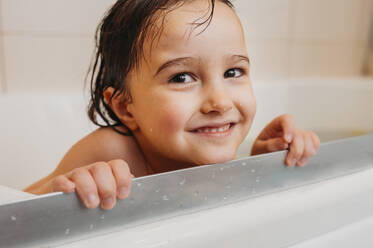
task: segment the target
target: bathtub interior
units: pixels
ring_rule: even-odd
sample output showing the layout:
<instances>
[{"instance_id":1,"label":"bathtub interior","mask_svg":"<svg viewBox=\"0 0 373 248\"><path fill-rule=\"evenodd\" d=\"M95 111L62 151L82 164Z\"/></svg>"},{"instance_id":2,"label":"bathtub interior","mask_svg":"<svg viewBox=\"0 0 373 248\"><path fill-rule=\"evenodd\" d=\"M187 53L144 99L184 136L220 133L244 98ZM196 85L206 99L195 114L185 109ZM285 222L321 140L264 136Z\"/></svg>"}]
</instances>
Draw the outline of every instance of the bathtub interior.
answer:
<instances>
[{"instance_id":1,"label":"bathtub interior","mask_svg":"<svg viewBox=\"0 0 373 248\"><path fill-rule=\"evenodd\" d=\"M0 163L0 184L20 190L51 172L56 166L65 153L76 141L96 128L87 118L86 113L87 96L80 92L29 92L25 93L11 93L0 95L0 110L2 114L0 133L1 138L0 147L1 152ZM257 113L251 131L239 149L238 153L239 157L248 156L254 139L265 125L275 117L281 114L288 113L293 115L298 127L312 130L319 134L321 142L373 132L373 100L373 78L367 78L335 79L316 78L312 79L297 79L282 81L260 81L252 82L257 101Z\"/></svg>"}]
</instances>

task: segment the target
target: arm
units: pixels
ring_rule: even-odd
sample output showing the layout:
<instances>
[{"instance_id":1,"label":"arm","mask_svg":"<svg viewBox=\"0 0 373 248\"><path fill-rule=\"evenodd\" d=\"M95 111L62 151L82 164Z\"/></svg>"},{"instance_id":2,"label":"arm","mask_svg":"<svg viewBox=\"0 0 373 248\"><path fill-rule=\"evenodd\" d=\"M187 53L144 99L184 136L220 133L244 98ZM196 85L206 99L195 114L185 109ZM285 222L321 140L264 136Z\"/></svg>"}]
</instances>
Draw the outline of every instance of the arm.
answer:
<instances>
[{"instance_id":1,"label":"arm","mask_svg":"<svg viewBox=\"0 0 373 248\"><path fill-rule=\"evenodd\" d=\"M43 194L58 191L69 193L75 191L87 207L97 207L100 202L102 207L106 209L110 209L115 205L116 197L123 199L128 197L130 191L132 175L131 170L136 171L137 174L141 174L141 167L136 167L130 168L127 161L140 166L141 158L135 143L132 137L124 137L107 128L100 128L82 139L73 146L65 155L55 170L49 175L25 189L26 192L37 194Z\"/></svg>"}]
</instances>

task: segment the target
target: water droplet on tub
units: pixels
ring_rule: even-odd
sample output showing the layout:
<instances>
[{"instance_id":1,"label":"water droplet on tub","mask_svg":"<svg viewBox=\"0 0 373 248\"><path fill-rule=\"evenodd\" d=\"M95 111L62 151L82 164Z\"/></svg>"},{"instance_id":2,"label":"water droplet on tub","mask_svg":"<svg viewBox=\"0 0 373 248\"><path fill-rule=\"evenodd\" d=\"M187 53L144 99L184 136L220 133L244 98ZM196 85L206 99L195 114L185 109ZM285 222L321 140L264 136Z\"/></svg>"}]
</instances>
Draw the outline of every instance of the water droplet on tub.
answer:
<instances>
[{"instance_id":1,"label":"water droplet on tub","mask_svg":"<svg viewBox=\"0 0 373 248\"><path fill-rule=\"evenodd\" d=\"M223 171L224 169L224 167L221 167L220 170Z\"/></svg>"},{"instance_id":2,"label":"water droplet on tub","mask_svg":"<svg viewBox=\"0 0 373 248\"><path fill-rule=\"evenodd\" d=\"M154 192L159 193L160 191L160 189L158 189Z\"/></svg>"},{"instance_id":3,"label":"water droplet on tub","mask_svg":"<svg viewBox=\"0 0 373 248\"><path fill-rule=\"evenodd\" d=\"M256 181L257 183L260 182L259 176L257 179L256 177Z\"/></svg>"},{"instance_id":4,"label":"water droplet on tub","mask_svg":"<svg viewBox=\"0 0 373 248\"><path fill-rule=\"evenodd\" d=\"M225 196L224 195L223 200L226 200L228 198Z\"/></svg>"},{"instance_id":5,"label":"water droplet on tub","mask_svg":"<svg viewBox=\"0 0 373 248\"><path fill-rule=\"evenodd\" d=\"M161 198L165 201L169 200L168 196L166 195L165 195Z\"/></svg>"},{"instance_id":6,"label":"water droplet on tub","mask_svg":"<svg viewBox=\"0 0 373 248\"><path fill-rule=\"evenodd\" d=\"M206 202L208 199L208 197L205 196L204 199Z\"/></svg>"},{"instance_id":7,"label":"water droplet on tub","mask_svg":"<svg viewBox=\"0 0 373 248\"><path fill-rule=\"evenodd\" d=\"M139 188L142 184L143 183L137 183L137 185Z\"/></svg>"},{"instance_id":8,"label":"water droplet on tub","mask_svg":"<svg viewBox=\"0 0 373 248\"><path fill-rule=\"evenodd\" d=\"M92 230L94 226L93 225L92 223L89 227L90 230Z\"/></svg>"},{"instance_id":9,"label":"water droplet on tub","mask_svg":"<svg viewBox=\"0 0 373 248\"><path fill-rule=\"evenodd\" d=\"M242 165L245 166L246 166L246 162L242 162Z\"/></svg>"},{"instance_id":10,"label":"water droplet on tub","mask_svg":"<svg viewBox=\"0 0 373 248\"><path fill-rule=\"evenodd\" d=\"M100 219L104 219L106 217L103 215L101 215Z\"/></svg>"},{"instance_id":11,"label":"water droplet on tub","mask_svg":"<svg viewBox=\"0 0 373 248\"><path fill-rule=\"evenodd\" d=\"M182 181L179 182L180 185L184 185L186 181L186 180L185 176Z\"/></svg>"},{"instance_id":12,"label":"water droplet on tub","mask_svg":"<svg viewBox=\"0 0 373 248\"><path fill-rule=\"evenodd\" d=\"M254 173L255 173L255 169L252 169L251 172Z\"/></svg>"},{"instance_id":13,"label":"water droplet on tub","mask_svg":"<svg viewBox=\"0 0 373 248\"><path fill-rule=\"evenodd\" d=\"M199 195L199 191L195 191L194 195L197 196Z\"/></svg>"},{"instance_id":14,"label":"water droplet on tub","mask_svg":"<svg viewBox=\"0 0 373 248\"><path fill-rule=\"evenodd\" d=\"M11 216L11 220L14 221L16 221L16 217L15 216Z\"/></svg>"},{"instance_id":15,"label":"water droplet on tub","mask_svg":"<svg viewBox=\"0 0 373 248\"><path fill-rule=\"evenodd\" d=\"M65 231L65 233L67 236L70 232L70 229L68 227Z\"/></svg>"},{"instance_id":16,"label":"water droplet on tub","mask_svg":"<svg viewBox=\"0 0 373 248\"><path fill-rule=\"evenodd\" d=\"M216 174L215 175L215 171L214 171L211 177L214 178L215 178Z\"/></svg>"},{"instance_id":17,"label":"water droplet on tub","mask_svg":"<svg viewBox=\"0 0 373 248\"><path fill-rule=\"evenodd\" d=\"M227 185L226 188L229 189L231 188L231 185Z\"/></svg>"}]
</instances>

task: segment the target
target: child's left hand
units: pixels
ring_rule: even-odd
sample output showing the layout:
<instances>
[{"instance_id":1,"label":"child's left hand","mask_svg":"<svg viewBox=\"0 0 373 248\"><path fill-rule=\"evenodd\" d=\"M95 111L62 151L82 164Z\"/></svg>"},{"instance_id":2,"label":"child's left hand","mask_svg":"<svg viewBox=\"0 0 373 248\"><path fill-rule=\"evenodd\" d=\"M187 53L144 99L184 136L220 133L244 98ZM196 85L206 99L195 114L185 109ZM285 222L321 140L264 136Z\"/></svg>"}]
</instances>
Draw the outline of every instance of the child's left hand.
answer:
<instances>
[{"instance_id":1,"label":"child's left hand","mask_svg":"<svg viewBox=\"0 0 373 248\"><path fill-rule=\"evenodd\" d=\"M289 151L284 162L289 166L293 166L296 164L300 166L304 166L310 157L316 154L319 149L320 143L319 137L313 131L307 131L295 128L294 120L292 116L287 113L276 118L265 127L258 136L255 141L252 148L251 155L255 155L288 149Z\"/></svg>"}]
</instances>

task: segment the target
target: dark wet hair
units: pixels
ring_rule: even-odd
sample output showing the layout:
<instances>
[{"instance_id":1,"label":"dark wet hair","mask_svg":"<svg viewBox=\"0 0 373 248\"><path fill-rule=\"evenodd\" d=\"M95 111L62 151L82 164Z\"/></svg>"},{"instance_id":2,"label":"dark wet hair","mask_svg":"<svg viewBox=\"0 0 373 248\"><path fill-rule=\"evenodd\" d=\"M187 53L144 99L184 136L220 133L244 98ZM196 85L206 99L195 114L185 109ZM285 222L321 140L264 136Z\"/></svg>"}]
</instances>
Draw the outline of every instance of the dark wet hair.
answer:
<instances>
[{"instance_id":1,"label":"dark wet hair","mask_svg":"<svg viewBox=\"0 0 373 248\"><path fill-rule=\"evenodd\" d=\"M90 87L91 97L88 109L88 116L92 122L101 127L111 127L118 132L128 136L132 135L131 130L124 125L110 108L109 104L105 101L103 93L109 86L114 89L113 97L120 94L124 100L130 101L131 98L126 78L129 72L134 68L138 67L141 56L143 56L143 47L145 39L148 38L149 34L153 33L152 40L160 32L159 27L155 26L156 20L161 17L165 18L165 14L179 7L186 2L196 0L119 0L108 10L103 19L97 28L95 37L96 43L96 49L95 56L90 69ZM192 24L196 27L206 24L202 32L207 28L211 21L214 13L215 0L209 0L210 10L208 17L201 22L197 22L204 17L199 18ZM216 0L224 3L233 9L233 6L230 0ZM123 126L128 132L124 132L118 130L117 126Z\"/></svg>"}]
</instances>

